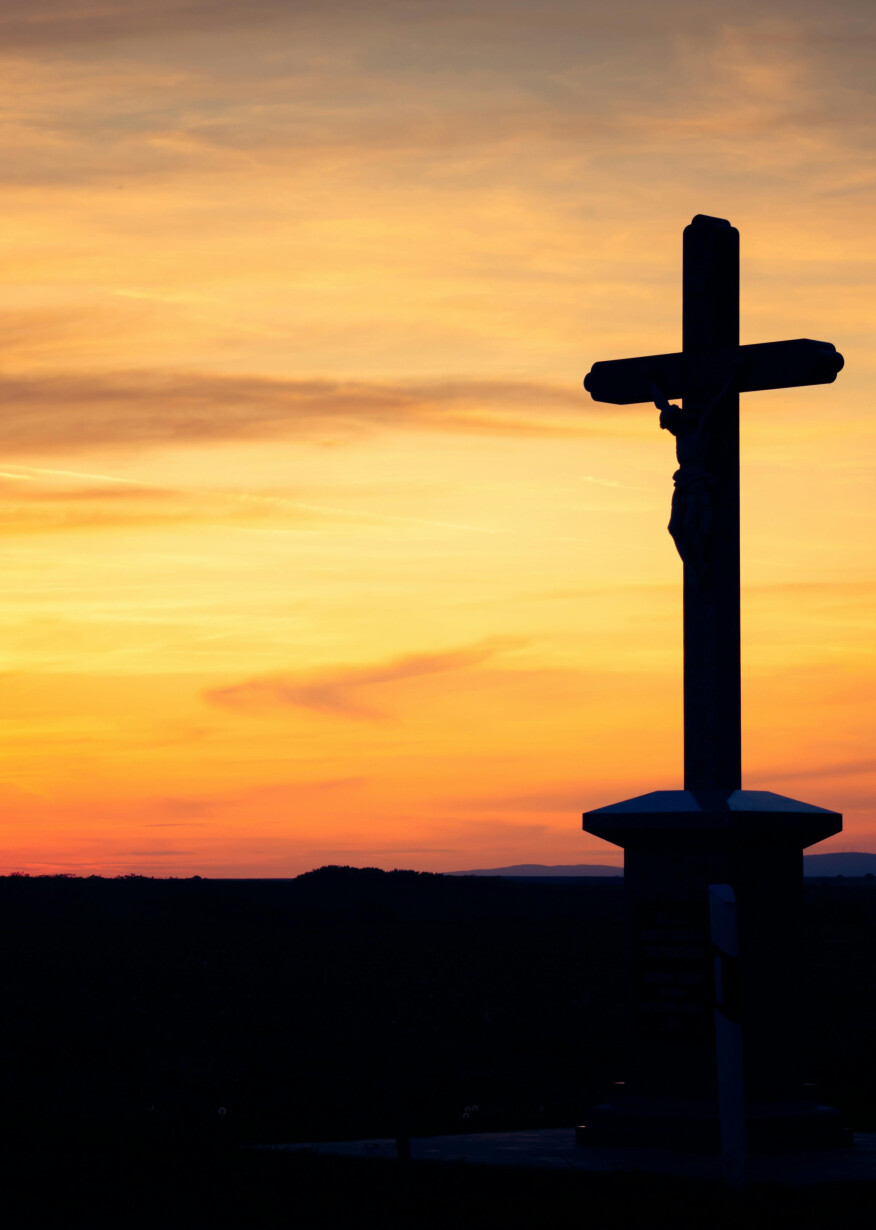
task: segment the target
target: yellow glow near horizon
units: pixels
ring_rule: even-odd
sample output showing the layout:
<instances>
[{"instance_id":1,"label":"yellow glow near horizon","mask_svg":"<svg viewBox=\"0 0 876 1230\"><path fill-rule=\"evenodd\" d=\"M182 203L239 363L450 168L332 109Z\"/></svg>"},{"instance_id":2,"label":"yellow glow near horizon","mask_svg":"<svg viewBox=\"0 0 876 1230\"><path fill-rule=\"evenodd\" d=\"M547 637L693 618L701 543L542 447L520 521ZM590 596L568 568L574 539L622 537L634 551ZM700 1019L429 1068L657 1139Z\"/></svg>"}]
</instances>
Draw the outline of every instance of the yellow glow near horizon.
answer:
<instances>
[{"instance_id":1,"label":"yellow glow near horizon","mask_svg":"<svg viewBox=\"0 0 876 1230\"><path fill-rule=\"evenodd\" d=\"M592 361L680 346L681 229L697 211L729 217L741 230L743 342L810 336L834 342L847 359L836 385L742 398L744 782L844 811L846 831L827 848L876 849L873 638L876 260L872 226L874 90L866 47L876 18L855 0L718 6L624 0L608 13L594 3L390 3L375 12L338 0L323 5L161 0L148 13L124 4L10 0L0 21L4 73L0 416L0 781L5 869L288 876L327 861L445 870L513 863L620 862L620 852L579 832L582 809L681 782L681 569L665 529L675 457L653 409L596 407L580 388Z\"/></svg>"}]
</instances>

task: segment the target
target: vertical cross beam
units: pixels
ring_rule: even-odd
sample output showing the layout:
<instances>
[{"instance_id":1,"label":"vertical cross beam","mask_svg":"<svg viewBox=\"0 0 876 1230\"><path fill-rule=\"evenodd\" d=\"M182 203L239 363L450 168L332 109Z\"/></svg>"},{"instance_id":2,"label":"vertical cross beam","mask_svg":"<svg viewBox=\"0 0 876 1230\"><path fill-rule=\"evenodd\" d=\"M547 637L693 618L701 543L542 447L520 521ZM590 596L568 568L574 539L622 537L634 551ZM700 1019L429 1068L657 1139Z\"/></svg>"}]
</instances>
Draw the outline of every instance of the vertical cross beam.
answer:
<instances>
[{"instance_id":1,"label":"vertical cross beam","mask_svg":"<svg viewBox=\"0 0 876 1230\"><path fill-rule=\"evenodd\" d=\"M686 790L738 790L741 786L740 578L739 517L739 396L734 384L710 413L712 427L707 467L711 476L712 526L710 564L706 577L698 578L689 564L684 566L684 777ZM683 233L683 332L684 406L699 414L704 412L730 375L739 344L739 232L724 220L697 215Z\"/></svg>"}]
</instances>

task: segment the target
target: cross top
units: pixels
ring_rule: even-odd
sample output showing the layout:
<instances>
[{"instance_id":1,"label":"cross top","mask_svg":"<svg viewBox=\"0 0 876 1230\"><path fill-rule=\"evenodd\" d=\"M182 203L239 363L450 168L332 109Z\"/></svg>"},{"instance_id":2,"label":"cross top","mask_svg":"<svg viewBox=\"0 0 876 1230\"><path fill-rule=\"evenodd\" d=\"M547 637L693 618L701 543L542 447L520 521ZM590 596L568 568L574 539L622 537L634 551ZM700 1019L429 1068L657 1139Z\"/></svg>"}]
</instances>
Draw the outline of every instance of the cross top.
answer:
<instances>
[{"instance_id":1,"label":"cross top","mask_svg":"<svg viewBox=\"0 0 876 1230\"><path fill-rule=\"evenodd\" d=\"M684 666L685 790L741 789L740 615L739 580L739 393L833 382L845 362L832 344L807 339L739 346L739 232L725 220L697 214L683 233L683 332L681 352L594 363L583 384L595 401L623 405L654 401L660 411L660 426L676 437L677 466L669 528L684 565ZM671 405L672 398L683 398L683 406Z\"/></svg>"}]
</instances>

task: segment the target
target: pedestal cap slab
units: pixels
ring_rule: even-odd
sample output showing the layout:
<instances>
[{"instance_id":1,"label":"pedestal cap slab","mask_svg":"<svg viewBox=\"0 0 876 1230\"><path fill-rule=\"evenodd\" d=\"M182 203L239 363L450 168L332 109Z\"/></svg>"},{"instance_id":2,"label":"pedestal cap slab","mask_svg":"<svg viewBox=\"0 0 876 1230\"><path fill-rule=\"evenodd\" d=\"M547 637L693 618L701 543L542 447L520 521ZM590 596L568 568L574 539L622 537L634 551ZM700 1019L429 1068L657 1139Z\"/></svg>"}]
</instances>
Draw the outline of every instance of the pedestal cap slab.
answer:
<instances>
[{"instance_id":1,"label":"pedestal cap slab","mask_svg":"<svg viewBox=\"0 0 876 1230\"><path fill-rule=\"evenodd\" d=\"M664 849L670 846L707 848L717 846L806 848L842 830L842 818L839 813L768 791L700 791L679 790L651 792L584 813L582 826L586 832L622 847L658 845Z\"/></svg>"}]
</instances>

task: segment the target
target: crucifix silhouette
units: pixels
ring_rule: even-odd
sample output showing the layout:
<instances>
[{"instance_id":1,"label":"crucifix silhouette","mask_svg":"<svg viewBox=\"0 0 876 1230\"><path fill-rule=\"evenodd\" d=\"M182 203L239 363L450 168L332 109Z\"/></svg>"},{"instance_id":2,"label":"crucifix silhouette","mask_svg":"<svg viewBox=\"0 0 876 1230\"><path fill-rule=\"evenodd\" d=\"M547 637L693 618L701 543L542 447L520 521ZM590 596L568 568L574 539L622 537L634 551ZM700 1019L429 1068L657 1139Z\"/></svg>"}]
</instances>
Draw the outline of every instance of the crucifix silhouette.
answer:
<instances>
[{"instance_id":1,"label":"crucifix silhouette","mask_svg":"<svg viewBox=\"0 0 876 1230\"><path fill-rule=\"evenodd\" d=\"M678 462L669 528L684 565L684 789L654 791L585 812L583 831L623 848L628 954L628 1030L625 1079L603 1103L588 1108L576 1135L582 1145L669 1145L686 1148L715 1147L720 1116L721 1138L736 1142L726 1155L741 1158L746 1134L752 1147L835 1147L851 1140L837 1112L816 1102L804 1086L800 1043L802 850L842 830L841 814L772 792L741 789L739 495L739 393L832 382L844 363L833 345L805 339L739 346L739 234L727 221L698 214L684 232L683 291L683 345L682 352L595 363L584 383L594 400L621 405L654 401L660 411L660 425L675 437ZM739 997L717 996L711 905L733 902L734 942L723 950L721 976L740 988ZM714 1021L733 1000L737 1050L742 1035L745 1067L730 1065Z\"/></svg>"},{"instance_id":2,"label":"crucifix silhouette","mask_svg":"<svg viewBox=\"0 0 876 1230\"><path fill-rule=\"evenodd\" d=\"M739 346L739 232L726 221L698 214L683 233L683 337L682 352L595 363L583 384L595 401L623 405L653 401L661 411L660 425L675 436L678 461L669 528L684 564L684 789L733 791L741 787L739 496L739 393L833 382L844 361L832 344L805 339ZM669 404L672 398L683 398L683 407Z\"/></svg>"}]
</instances>

